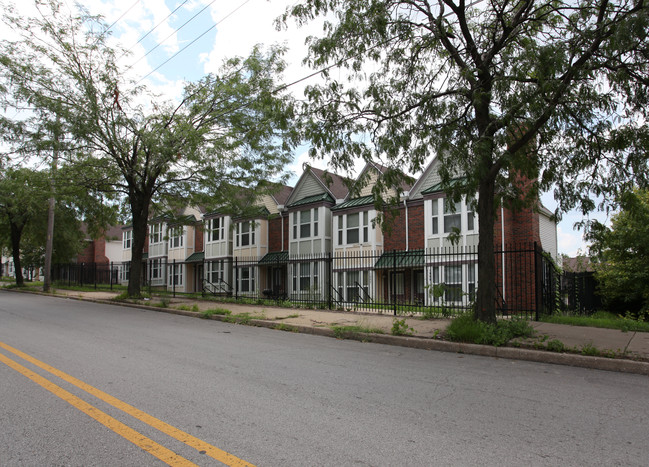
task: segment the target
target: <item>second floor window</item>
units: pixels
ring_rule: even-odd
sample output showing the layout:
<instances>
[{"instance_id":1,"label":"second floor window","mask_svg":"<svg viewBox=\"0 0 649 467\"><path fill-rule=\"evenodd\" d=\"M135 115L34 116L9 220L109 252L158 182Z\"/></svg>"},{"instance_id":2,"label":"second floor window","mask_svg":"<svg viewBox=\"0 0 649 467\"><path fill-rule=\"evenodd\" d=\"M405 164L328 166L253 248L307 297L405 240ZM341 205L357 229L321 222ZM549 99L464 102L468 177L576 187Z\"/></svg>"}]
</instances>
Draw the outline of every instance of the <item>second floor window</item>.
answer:
<instances>
[{"instance_id":1,"label":"second floor window","mask_svg":"<svg viewBox=\"0 0 649 467\"><path fill-rule=\"evenodd\" d=\"M338 244L341 245L346 244L367 243L369 240L369 213L366 211L361 213L356 213L338 216Z\"/></svg>"},{"instance_id":2,"label":"second floor window","mask_svg":"<svg viewBox=\"0 0 649 467\"><path fill-rule=\"evenodd\" d=\"M207 242L213 242L225 239L224 234L224 218L214 218L206 221L207 233Z\"/></svg>"},{"instance_id":3,"label":"second floor window","mask_svg":"<svg viewBox=\"0 0 649 467\"><path fill-rule=\"evenodd\" d=\"M462 232L474 232L477 227L471 199L455 203L445 197L444 199L433 199L431 208L432 220L431 231L432 235L447 234L457 231Z\"/></svg>"},{"instance_id":4,"label":"second floor window","mask_svg":"<svg viewBox=\"0 0 649 467\"><path fill-rule=\"evenodd\" d=\"M150 227L150 243L153 244L161 243L163 239L162 230L162 226L161 222L156 224L152 224Z\"/></svg>"},{"instance_id":5,"label":"second floor window","mask_svg":"<svg viewBox=\"0 0 649 467\"><path fill-rule=\"evenodd\" d=\"M130 231L124 231L123 234L123 249L130 249L132 244L132 231L128 230Z\"/></svg>"},{"instance_id":6,"label":"second floor window","mask_svg":"<svg viewBox=\"0 0 649 467\"><path fill-rule=\"evenodd\" d=\"M318 208L315 208L293 213L293 239L300 239L314 237L318 237Z\"/></svg>"},{"instance_id":7,"label":"second floor window","mask_svg":"<svg viewBox=\"0 0 649 467\"><path fill-rule=\"evenodd\" d=\"M184 246L184 228L181 226L170 228L169 233L169 248L179 248Z\"/></svg>"},{"instance_id":8,"label":"second floor window","mask_svg":"<svg viewBox=\"0 0 649 467\"><path fill-rule=\"evenodd\" d=\"M251 246L255 244L255 225L251 222L245 222L237 223L236 240L236 246L238 247Z\"/></svg>"}]
</instances>

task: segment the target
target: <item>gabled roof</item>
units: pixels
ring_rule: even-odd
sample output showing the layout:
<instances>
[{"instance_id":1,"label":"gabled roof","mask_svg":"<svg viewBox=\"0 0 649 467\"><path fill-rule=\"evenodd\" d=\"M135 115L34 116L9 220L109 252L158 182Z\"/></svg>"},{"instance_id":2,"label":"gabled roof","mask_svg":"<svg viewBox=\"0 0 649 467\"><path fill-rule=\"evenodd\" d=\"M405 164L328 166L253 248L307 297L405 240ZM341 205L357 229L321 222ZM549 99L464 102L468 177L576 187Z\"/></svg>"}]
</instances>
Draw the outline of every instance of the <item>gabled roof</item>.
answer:
<instances>
[{"instance_id":1,"label":"gabled roof","mask_svg":"<svg viewBox=\"0 0 649 467\"><path fill-rule=\"evenodd\" d=\"M334 174L324 170L308 166L306 167L316 176L332 195L336 199L344 199L347 195L348 191L348 185L350 180L345 177Z\"/></svg>"},{"instance_id":2,"label":"gabled roof","mask_svg":"<svg viewBox=\"0 0 649 467\"><path fill-rule=\"evenodd\" d=\"M319 169L311 167L305 163L303 173L292 191L286 200L286 206L291 206L305 198L317 195L328 194L332 200L343 199L347 196L349 180L341 176Z\"/></svg>"},{"instance_id":3,"label":"gabled roof","mask_svg":"<svg viewBox=\"0 0 649 467\"><path fill-rule=\"evenodd\" d=\"M293 187L282 185L281 189L276 193L272 195L278 205L285 205L293 190Z\"/></svg>"}]
</instances>

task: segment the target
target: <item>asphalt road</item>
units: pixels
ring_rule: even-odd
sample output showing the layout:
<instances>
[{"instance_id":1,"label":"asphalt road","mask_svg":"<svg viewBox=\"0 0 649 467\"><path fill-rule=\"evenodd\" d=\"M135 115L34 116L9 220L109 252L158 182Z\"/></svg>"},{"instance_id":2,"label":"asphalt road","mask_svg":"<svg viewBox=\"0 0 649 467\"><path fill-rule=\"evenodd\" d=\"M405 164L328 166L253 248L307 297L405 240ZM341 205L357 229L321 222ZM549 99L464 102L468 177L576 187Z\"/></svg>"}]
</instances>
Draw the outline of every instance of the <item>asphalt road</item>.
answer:
<instances>
[{"instance_id":1,"label":"asphalt road","mask_svg":"<svg viewBox=\"0 0 649 467\"><path fill-rule=\"evenodd\" d=\"M509 360L416 350L227 324L131 308L0 291L0 465L112 465L165 465L159 458L182 465L183 459L199 465L223 465L214 458L222 449L227 463L242 461L261 466L358 465L565 465L646 465L649 461L649 377ZM157 418L179 441L155 428L149 416ZM112 418L136 432L122 432ZM160 446L176 457L167 457L151 445ZM97 389L86 392L77 386L85 383ZM92 407L82 412L84 402Z\"/></svg>"}]
</instances>

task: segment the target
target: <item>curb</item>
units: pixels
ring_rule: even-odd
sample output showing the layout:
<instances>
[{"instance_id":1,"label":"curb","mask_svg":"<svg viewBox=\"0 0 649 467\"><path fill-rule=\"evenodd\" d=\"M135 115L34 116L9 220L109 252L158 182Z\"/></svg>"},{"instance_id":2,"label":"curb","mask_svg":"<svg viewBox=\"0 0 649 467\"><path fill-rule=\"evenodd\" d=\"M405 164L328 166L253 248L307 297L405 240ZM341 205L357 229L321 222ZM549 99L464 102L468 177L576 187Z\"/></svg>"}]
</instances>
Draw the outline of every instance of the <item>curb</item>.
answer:
<instances>
[{"instance_id":1,"label":"curb","mask_svg":"<svg viewBox=\"0 0 649 467\"><path fill-rule=\"evenodd\" d=\"M636 374L649 376L649 362L638 361L620 358L608 358L537 350L513 347L498 347L475 344L452 342L427 338L408 336L398 336L383 334L345 332L341 335L337 336L331 328L284 324L266 320L252 319L246 325L271 329L336 338L426 350L526 361ZM229 321L227 316L217 315L202 317L199 312L189 311L123 302L116 302L108 300L88 299L80 297L54 295L30 291L18 291L24 293L31 293L58 298L127 307L197 318L214 320L232 324L240 324Z\"/></svg>"}]
</instances>

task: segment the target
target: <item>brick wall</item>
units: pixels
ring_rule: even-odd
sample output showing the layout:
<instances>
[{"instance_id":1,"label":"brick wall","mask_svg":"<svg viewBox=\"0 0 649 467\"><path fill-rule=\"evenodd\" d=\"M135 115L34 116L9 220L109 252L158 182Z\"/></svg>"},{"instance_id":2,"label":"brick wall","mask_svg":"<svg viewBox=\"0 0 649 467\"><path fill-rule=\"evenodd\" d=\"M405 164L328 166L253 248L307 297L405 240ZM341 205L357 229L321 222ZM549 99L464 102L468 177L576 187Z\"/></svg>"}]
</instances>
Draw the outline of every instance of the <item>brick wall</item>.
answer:
<instances>
[{"instance_id":1,"label":"brick wall","mask_svg":"<svg viewBox=\"0 0 649 467\"><path fill-rule=\"evenodd\" d=\"M270 219L269 220L269 237L268 242L269 248L269 252L275 252L282 251L282 226L283 218L279 217L275 217Z\"/></svg>"},{"instance_id":2,"label":"brick wall","mask_svg":"<svg viewBox=\"0 0 649 467\"><path fill-rule=\"evenodd\" d=\"M384 251L406 250L406 224L408 227L408 245L409 249L419 249L424 248L425 244L424 237L424 207L423 200L419 200L411 204L408 204L408 222L405 221L405 207L401 206L398 210L396 216L392 217L390 213L386 214L387 221L390 222L391 230L384 230Z\"/></svg>"},{"instance_id":3,"label":"brick wall","mask_svg":"<svg viewBox=\"0 0 649 467\"><path fill-rule=\"evenodd\" d=\"M194 224L194 228L195 252L200 252L204 251L204 231L202 222L197 222Z\"/></svg>"}]
</instances>

